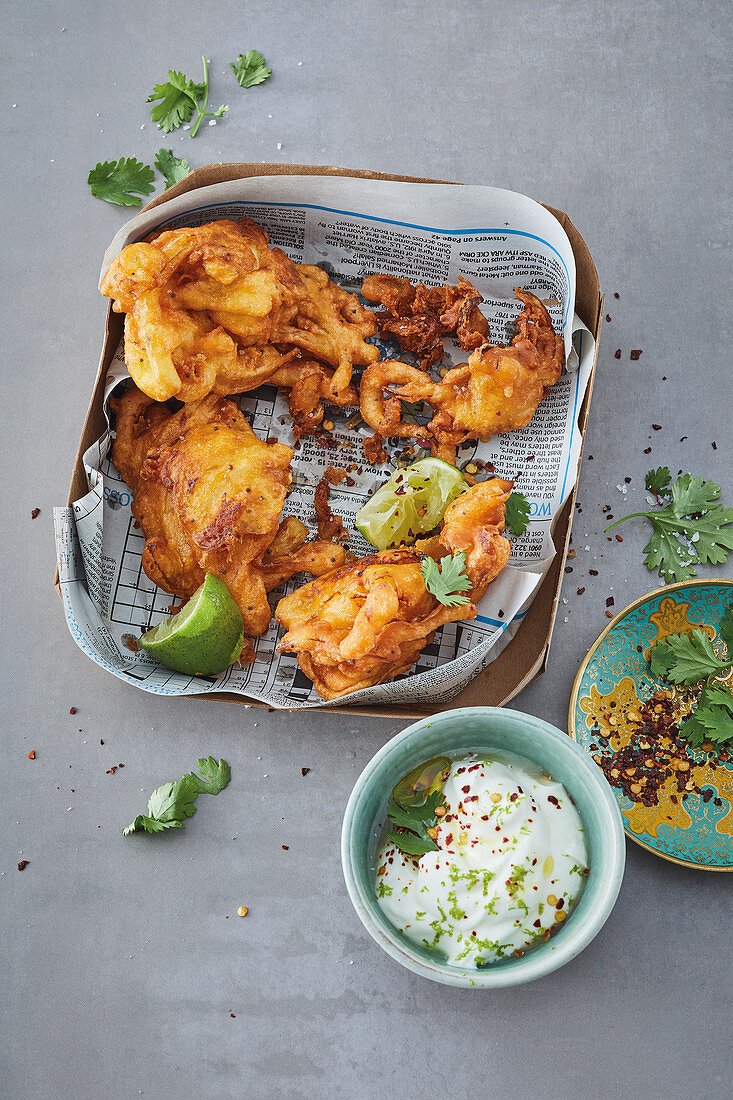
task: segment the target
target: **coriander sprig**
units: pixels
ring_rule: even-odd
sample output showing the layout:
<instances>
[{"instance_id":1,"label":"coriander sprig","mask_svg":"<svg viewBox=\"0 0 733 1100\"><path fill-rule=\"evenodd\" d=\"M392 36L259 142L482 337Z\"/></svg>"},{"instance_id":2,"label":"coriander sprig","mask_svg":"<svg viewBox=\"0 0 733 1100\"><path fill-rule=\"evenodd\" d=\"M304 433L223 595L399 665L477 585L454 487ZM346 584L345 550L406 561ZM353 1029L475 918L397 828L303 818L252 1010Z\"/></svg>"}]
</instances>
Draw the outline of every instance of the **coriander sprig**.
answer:
<instances>
[{"instance_id":1,"label":"coriander sprig","mask_svg":"<svg viewBox=\"0 0 733 1100\"><path fill-rule=\"evenodd\" d=\"M628 519L640 517L649 519L654 529L651 538L644 549L645 563L650 571L657 569L664 582L688 580L697 575L693 564L723 564L733 549L733 509L724 507L719 502L721 487L713 482L683 474L673 484L667 467L648 472L645 481L646 486L663 506L655 511L632 513L615 522L606 531L610 531Z\"/></svg>"},{"instance_id":2,"label":"coriander sprig","mask_svg":"<svg viewBox=\"0 0 733 1100\"><path fill-rule=\"evenodd\" d=\"M216 795L228 785L231 777L230 766L223 760L217 761L210 756L206 758L199 758L197 762L199 775L194 772L185 774L179 781L166 783L155 789L148 800L148 815L138 815L130 825L122 829L124 837L139 831L156 833L172 828L185 828L185 821L197 811L193 804L200 793Z\"/></svg>"},{"instance_id":3,"label":"coriander sprig","mask_svg":"<svg viewBox=\"0 0 733 1100\"><path fill-rule=\"evenodd\" d=\"M164 132L168 133L189 121L196 111L196 117L191 129L190 138L195 138L204 117L221 118L229 109L228 105L223 105L213 112L207 112L209 89L208 67L206 57L202 54L203 80L200 84L190 79L180 71L169 70L166 81L155 86L147 102L156 104L151 109L151 117Z\"/></svg>"}]
</instances>

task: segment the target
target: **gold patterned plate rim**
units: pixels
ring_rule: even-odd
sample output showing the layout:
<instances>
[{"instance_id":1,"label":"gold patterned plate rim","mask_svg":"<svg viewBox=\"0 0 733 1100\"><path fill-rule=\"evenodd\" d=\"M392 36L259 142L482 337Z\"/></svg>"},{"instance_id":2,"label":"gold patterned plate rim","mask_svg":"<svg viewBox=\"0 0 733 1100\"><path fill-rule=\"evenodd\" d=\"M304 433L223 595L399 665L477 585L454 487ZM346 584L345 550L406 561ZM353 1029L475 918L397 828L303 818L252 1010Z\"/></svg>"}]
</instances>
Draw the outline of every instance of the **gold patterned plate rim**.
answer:
<instances>
[{"instance_id":1,"label":"gold patterned plate rim","mask_svg":"<svg viewBox=\"0 0 733 1100\"><path fill-rule=\"evenodd\" d=\"M713 578L678 582L661 586L645 594L631 603L613 618L591 646L581 664L574 680L570 698L568 714L568 733L578 744L576 721L576 713L581 682L587 667L599 647L610 632L631 613L643 604L652 600L659 596L684 589L721 586L733 589L733 580L726 578ZM727 873L733 872L733 866L718 866L685 860L665 853L641 840L624 825L624 831L627 837L639 846L662 859L691 869Z\"/></svg>"}]
</instances>

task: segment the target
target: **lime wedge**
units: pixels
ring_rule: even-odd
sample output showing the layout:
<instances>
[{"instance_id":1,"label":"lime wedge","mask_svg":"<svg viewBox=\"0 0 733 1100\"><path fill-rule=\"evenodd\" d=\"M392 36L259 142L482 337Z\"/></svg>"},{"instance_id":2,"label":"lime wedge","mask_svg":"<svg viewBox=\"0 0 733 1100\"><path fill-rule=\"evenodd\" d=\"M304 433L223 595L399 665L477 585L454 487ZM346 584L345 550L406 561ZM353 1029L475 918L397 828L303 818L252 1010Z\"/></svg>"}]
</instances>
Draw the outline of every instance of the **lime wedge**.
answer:
<instances>
[{"instance_id":1,"label":"lime wedge","mask_svg":"<svg viewBox=\"0 0 733 1100\"><path fill-rule=\"evenodd\" d=\"M242 650L244 634L243 618L240 609L223 581L213 574L207 574L205 581L177 614L173 615L142 635L138 642L146 651L169 668L191 675L217 675L237 660Z\"/></svg>"},{"instance_id":2,"label":"lime wedge","mask_svg":"<svg viewBox=\"0 0 733 1100\"><path fill-rule=\"evenodd\" d=\"M433 530L441 520L448 505L469 486L461 471L442 460L430 456L395 472L384 485L380 487L355 516L356 529L373 545L381 550L400 545L414 543L417 537Z\"/></svg>"}]
</instances>

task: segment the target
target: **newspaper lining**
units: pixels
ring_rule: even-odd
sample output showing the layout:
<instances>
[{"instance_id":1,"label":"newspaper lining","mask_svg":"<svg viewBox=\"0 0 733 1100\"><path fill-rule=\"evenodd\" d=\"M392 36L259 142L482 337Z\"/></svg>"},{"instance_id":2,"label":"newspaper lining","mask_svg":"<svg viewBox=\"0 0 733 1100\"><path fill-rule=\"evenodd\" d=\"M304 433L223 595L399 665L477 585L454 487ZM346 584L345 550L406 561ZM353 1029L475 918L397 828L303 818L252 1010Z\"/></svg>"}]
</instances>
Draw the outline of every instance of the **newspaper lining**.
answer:
<instances>
[{"instance_id":1,"label":"newspaper lining","mask_svg":"<svg viewBox=\"0 0 733 1100\"><path fill-rule=\"evenodd\" d=\"M518 628L554 556L551 533L555 518L574 485L581 443L577 417L593 363L594 338L574 313L575 269L573 253L563 228L545 208L523 196L494 188L392 183L344 178L277 176L233 181L199 189L134 218L117 235L104 258L103 271L122 248L156 230L199 224L221 217L250 217L268 230L272 244L281 247L296 263L318 263L343 288L357 292L365 275L381 271L432 284L454 283L462 275L479 287L494 343L509 343L520 306L513 297L516 285L532 291L546 302L557 331L563 331L568 364L526 428L495 437L487 443L471 441L459 448L458 464L486 463L531 500L530 524L522 538L514 539L510 563L490 586L472 622L445 624L423 650L411 673L336 701L365 705L447 701L502 651ZM90 491L79 501L54 513L60 583L68 625L77 643L97 664L143 690L168 696L231 691L279 708L326 706L291 655L278 655L275 648L281 632L274 621L256 644L257 660L245 668L235 665L217 678L191 677L163 668L143 651L133 652L129 643L168 615L175 598L153 585L141 568L144 539L131 514L132 495L110 461L112 435L109 430L83 455ZM326 441L304 436L295 447L292 485L282 515L295 514L315 535L314 489L329 465L349 471L349 480L331 488L330 503L351 533L349 548L360 556L374 550L354 528L354 516L369 495L398 466L430 453L417 448L405 455L405 439L385 443L390 463L371 467L363 456L362 441L373 433L363 424L351 426L355 410L326 407L334 426ZM295 444L286 400L274 387L265 386L238 399L257 435ZM128 375L120 346L106 379L105 401ZM466 353L448 339L442 368L465 361ZM403 358L396 343L374 336L381 358ZM273 604L305 580L301 575L271 594Z\"/></svg>"}]
</instances>

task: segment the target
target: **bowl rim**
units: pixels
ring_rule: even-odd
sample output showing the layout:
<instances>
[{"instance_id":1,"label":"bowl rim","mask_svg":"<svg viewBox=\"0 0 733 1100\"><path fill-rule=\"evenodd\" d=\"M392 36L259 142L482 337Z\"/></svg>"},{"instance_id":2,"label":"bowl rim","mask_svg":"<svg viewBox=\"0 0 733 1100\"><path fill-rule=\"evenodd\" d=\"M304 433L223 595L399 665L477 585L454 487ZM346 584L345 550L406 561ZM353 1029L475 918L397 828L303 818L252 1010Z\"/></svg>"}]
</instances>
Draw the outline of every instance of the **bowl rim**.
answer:
<instances>
[{"instance_id":1,"label":"bowl rim","mask_svg":"<svg viewBox=\"0 0 733 1100\"><path fill-rule=\"evenodd\" d=\"M568 734L579 745L576 715L581 682L589 663L608 634L630 613L647 602L661 595L685 589L701 587L721 586L733 589L733 578L691 578L690 580L666 584L656 588L633 601L615 615L592 644L580 665L572 686L568 710ZM641 840L627 828L622 817L625 835L638 846L651 853L656 857L691 870L725 873L733 873L733 866L720 866L697 863L667 854Z\"/></svg>"},{"instance_id":2,"label":"bowl rim","mask_svg":"<svg viewBox=\"0 0 733 1100\"><path fill-rule=\"evenodd\" d=\"M535 716L503 707L466 707L425 717L413 723L398 733L375 753L357 779L348 801L344 815L341 838L342 867L349 897L364 927L383 950L399 963L418 975L443 984L462 988L491 989L505 988L525 983L553 972L577 956L596 936L606 921L617 899L624 873L626 852L622 817L617 801L604 776L581 746L558 728ZM500 969L463 970L438 960L428 962L413 953L407 940L384 929L373 917L370 909L373 899L366 897L359 888L355 871L356 854L351 839L358 808L376 774L404 743L449 718L453 721L468 716L488 719L497 715L542 736L549 736L567 748L570 757L575 757L596 789L608 833L609 848L594 908L572 935L572 921L567 923L562 939L556 941L552 953L531 952L522 957L522 967L513 969L511 964Z\"/></svg>"}]
</instances>

